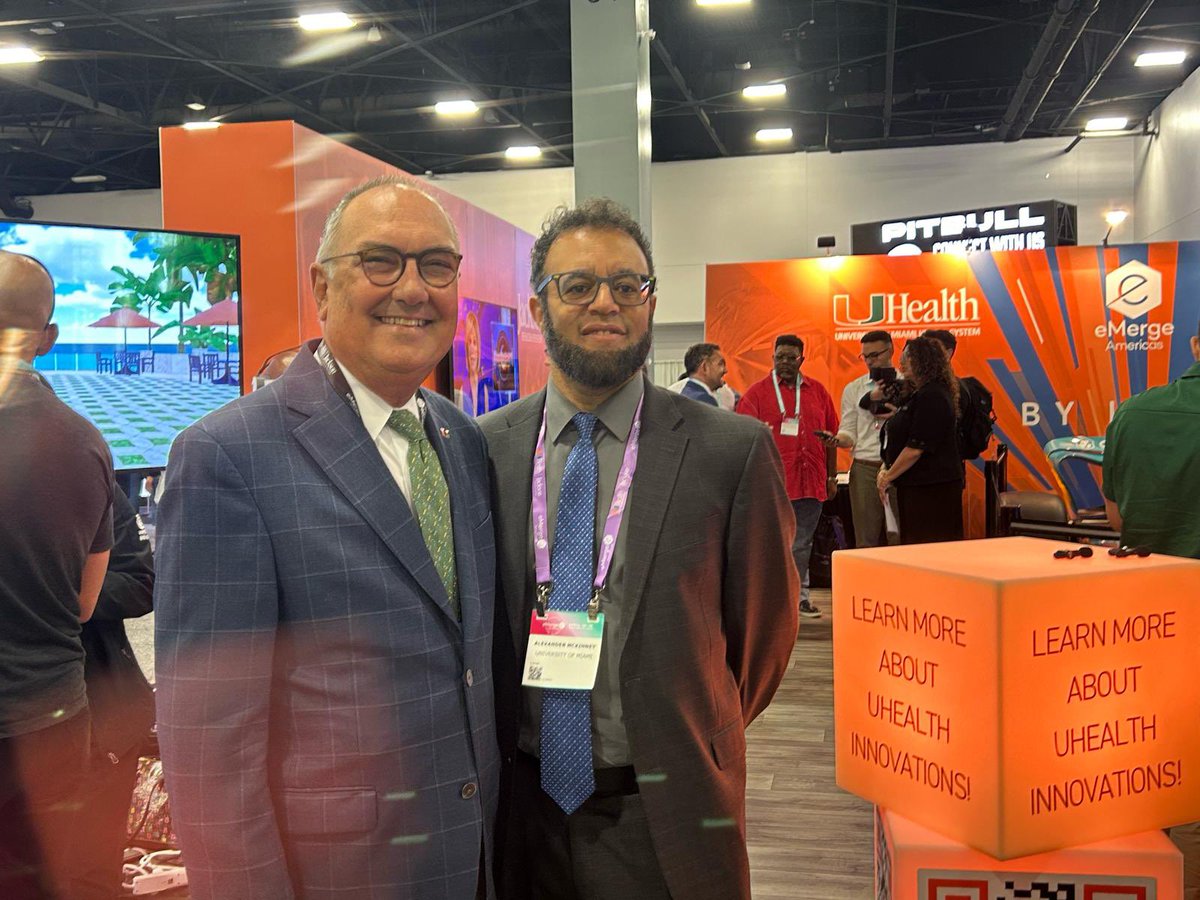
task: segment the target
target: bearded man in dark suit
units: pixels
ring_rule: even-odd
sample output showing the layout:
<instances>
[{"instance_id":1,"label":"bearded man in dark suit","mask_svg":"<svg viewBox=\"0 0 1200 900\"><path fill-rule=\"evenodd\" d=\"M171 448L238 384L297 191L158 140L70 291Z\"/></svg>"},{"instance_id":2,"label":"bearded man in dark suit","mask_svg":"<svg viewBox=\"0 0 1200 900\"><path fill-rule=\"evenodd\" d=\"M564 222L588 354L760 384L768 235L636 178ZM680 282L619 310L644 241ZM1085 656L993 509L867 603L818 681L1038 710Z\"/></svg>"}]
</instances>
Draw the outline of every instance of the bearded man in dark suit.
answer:
<instances>
[{"instance_id":1,"label":"bearded man in dark suit","mask_svg":"<svg viewBox=\"0 0 1200 900\"><path fill-rule=\"evenodd\" d=\"M552 366L547 389L488 415L481 423L489 442L500 573L494 677L497 693L497 724L505 770L502 787L503 860L500 875L506 897L725 900L750 897L745 832L745 728L769 704L788 663L797 632L797 576L790 551L794 522L772 436L763 426L653 386L641 372L651 344L655 278L650 247L638 223L612 201L596 200L554 214L533 247L531 312L543 331ZM564 622L568 632L601 637L595 678L558 678L554 655L528 651L532 630L541 644Z\"/></svg>"}]
</instances>

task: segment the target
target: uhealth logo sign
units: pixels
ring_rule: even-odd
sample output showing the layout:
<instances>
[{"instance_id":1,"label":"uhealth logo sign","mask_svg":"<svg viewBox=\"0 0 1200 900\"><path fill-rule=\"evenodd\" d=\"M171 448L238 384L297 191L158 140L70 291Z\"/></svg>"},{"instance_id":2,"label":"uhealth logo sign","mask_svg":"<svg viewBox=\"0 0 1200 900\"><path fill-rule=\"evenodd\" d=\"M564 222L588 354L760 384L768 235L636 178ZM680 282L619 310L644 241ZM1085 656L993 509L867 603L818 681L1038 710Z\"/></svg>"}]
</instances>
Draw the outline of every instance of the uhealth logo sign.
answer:
<instances>
[{"instance_id":1,"label":"uhealth logo sign","mask_svg":"<svg viewBox=\"0 0 1200 900\"><path fill-rule=\"evenodd\" d=\"M1105 303L1108 309L1122 317L1120 322L1109 321L1095 328L1095 337L1106 341L1107 350L1157 350L1163 347L1162 338L1173 334L1174 323L1136 322L1162 304L1162 277L1159 271L1135 259L1108 273L1105 280Z\"/></svg>"},{"instance_id":2,"label":"uhealth logo sign","mask_svg":"<svg viewBox=\"0 0 1200 900\"><path fill-rule=\"evenodd\" d=\"M966 286L955 290L941 288L937 296L930 298L912 298L909 292L871 294L866 316L854 316L851 294L834 294L833 303L835 325L840 328L900 327L909 326L935 327L949 325L974 325L979 323L979 303L977 298L968 295Z\"/></svg>"}]
</instances>

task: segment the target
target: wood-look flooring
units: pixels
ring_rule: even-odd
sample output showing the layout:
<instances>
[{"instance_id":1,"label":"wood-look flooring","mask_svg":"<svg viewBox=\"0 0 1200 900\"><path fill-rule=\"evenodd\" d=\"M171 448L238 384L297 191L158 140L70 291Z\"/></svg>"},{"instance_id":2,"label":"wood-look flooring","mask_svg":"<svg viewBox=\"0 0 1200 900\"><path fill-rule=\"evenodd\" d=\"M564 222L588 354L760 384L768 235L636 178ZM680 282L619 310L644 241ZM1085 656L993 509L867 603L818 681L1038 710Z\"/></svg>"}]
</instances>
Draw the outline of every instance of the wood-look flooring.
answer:
<instances>
[{"instance_id":1,"label":"wood-look flooring","mask_svg":"<svg viewBox=\"0 0 1200 900\"><path fill-rule=\"evenodd\" d=\"M757 900L864 900L871 896L873 866L872 805L836 787L834 766L831 603L829 591L813 591L813 600L824 612L821 619L801 619L800 632L787 673L769 709L752 725L747 734L748 779L747 794L747 826L753 897Z\"/></svg>"}]
</instances>

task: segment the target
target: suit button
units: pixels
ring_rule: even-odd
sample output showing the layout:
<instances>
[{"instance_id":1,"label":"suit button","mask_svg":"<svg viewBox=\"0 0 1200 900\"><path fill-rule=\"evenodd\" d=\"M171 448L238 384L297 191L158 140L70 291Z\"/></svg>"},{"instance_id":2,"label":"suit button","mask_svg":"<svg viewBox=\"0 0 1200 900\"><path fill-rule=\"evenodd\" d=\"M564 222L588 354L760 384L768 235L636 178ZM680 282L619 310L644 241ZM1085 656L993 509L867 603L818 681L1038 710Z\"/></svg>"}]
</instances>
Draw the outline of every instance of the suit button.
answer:
<instances>
[{"instance_id":1,"label":"suit button","mask_svg":"<svg viewBox=\"0 0 1200 900\"><path fill-rule=\"evenodd\" d=\"M473 782L464 783L460 793L463 800L468 800L474 797L477 792L477 785Z\"/></svg>"},{"instance_id":2,"label":"suit button","mask_svg":"<svg viewBox=\"0 0 1200 900\"><path fill-rule=\"evenodd\" d=\"M465 682L468 687L472 687L474 682L473 672L471 669L467 669L465 675Z\"/></svg>"}]
</instances>

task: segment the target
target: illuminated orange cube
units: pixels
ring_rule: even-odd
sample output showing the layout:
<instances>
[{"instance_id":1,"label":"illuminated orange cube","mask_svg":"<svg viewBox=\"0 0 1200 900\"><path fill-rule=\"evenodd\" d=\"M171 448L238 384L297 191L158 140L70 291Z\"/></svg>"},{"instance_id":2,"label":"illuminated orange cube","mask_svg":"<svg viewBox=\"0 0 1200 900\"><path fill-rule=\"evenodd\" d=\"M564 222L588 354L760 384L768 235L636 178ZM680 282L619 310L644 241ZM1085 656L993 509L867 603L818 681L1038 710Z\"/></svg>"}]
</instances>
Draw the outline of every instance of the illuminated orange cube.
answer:
<instances>
[{"instance_id":1,"label":"illuminated orange cube","mask_svg":"<svg viewBox=\"0 0 1200 900\"><path fill-rule=\"evenodd\" d=\"M990 900L997 897L1074 898L1093 900L1179 900L1182 896L1182 855L1161 831L1148 831L1122 837L1009 860L999 860L944 837L893 812L876 807L876 896L897 900Z\"/></svg>"},{"instance_id":2,"label":"illuminated orange cube","mask_svg":"<svg viewBox=\"0 0 1200 900\"><path fill-rule=\"evenodd\" d=\"M843 551L834 557L834 671L837 779L839 786L995 858L1013 858L1200 819L1200 562L1161 556L1112 558L1102 548L1090 558L1055 559L1056 543L1028 537Z\"/></svg>"}]
</instances>

